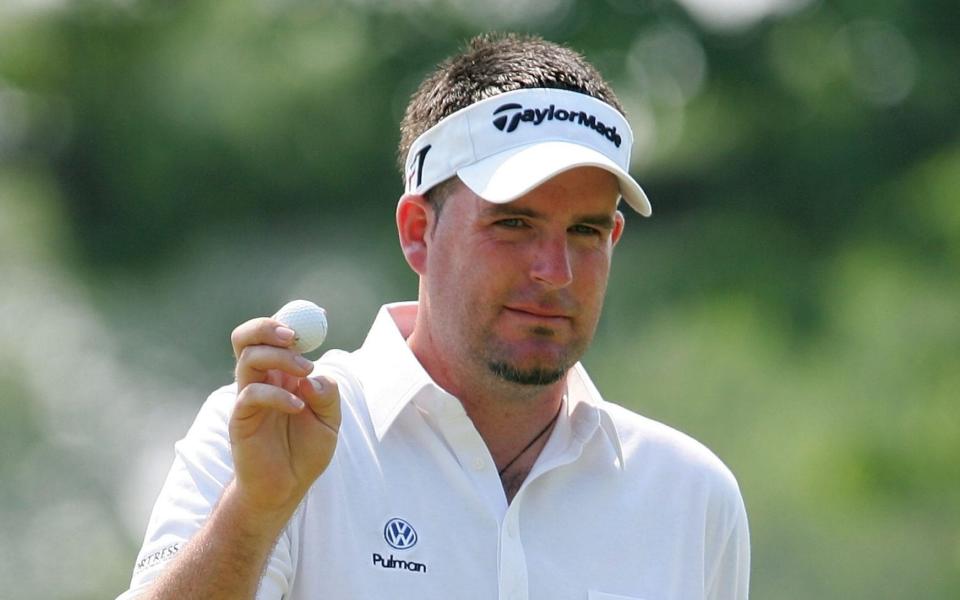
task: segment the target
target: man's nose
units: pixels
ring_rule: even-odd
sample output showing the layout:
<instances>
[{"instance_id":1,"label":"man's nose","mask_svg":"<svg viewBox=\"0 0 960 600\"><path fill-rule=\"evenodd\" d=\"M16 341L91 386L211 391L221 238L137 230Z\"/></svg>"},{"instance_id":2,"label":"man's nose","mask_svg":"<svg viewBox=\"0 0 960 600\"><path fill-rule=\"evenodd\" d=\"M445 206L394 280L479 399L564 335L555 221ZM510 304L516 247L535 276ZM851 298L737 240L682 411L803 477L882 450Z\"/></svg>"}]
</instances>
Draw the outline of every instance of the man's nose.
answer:
<instances>
[{"instance_id":1,"label":"man's nose","mask_svg":"<svg viewBox=\"0 0 960 600\"><path fill-rule=\"evenodd\" d=\"M531 277L546 286L553 288L561 288L570 284L573 278L568 241L566 235L543 237L533 250L534 254L531 266Z\"/></svg>"}]
</instances>

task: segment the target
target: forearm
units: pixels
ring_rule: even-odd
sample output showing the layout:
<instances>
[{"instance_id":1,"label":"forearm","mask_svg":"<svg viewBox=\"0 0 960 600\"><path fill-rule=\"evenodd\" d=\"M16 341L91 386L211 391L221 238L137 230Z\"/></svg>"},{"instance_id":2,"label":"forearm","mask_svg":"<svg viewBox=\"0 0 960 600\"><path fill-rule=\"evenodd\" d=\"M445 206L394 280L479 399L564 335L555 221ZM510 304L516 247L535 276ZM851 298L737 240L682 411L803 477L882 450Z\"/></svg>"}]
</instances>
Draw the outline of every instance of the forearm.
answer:
<instances>
[{"instance_id":1,"label":"forearm","mask_svg":"<svg viewBox=\"0 0 960 600\"><path fill-rule=\"evenodd\" d=\"M281 531L295 508L268 513L255 510L244 502L235 485L231 482L207 521L172 563L164 574L159 577L145 597L150 600L178 599L183 600L253 599L255 595L271 551Z\"/></svg>"}]
</instances>

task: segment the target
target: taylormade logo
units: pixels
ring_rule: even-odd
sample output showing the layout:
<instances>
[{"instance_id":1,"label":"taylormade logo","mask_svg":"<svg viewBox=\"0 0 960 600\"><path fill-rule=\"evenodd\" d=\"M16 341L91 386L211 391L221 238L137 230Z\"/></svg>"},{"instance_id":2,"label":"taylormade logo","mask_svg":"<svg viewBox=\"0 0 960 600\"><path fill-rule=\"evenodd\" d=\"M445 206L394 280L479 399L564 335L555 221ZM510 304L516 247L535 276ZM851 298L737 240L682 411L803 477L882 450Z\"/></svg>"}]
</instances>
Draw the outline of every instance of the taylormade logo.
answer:
<instances>
[{"instance_id":1,"label":"taylormade logo","mask_svg":"<svg viewBox=\"0 0 960 600\"><path fill-rule=\"evenodd\" d=\"M519 103L508 103L497 108L493 114L498 116L494 118L493 125L499 130L508 133L515 131L522 122L527 122L537 126L546 121L565 121L591 128L604 137L615 144L619 149L622 140L615 127L609 127L593 115L583 111L563 109L558 109L552 104L546 108L525 108Z\"/></svg>"}]
</instances>

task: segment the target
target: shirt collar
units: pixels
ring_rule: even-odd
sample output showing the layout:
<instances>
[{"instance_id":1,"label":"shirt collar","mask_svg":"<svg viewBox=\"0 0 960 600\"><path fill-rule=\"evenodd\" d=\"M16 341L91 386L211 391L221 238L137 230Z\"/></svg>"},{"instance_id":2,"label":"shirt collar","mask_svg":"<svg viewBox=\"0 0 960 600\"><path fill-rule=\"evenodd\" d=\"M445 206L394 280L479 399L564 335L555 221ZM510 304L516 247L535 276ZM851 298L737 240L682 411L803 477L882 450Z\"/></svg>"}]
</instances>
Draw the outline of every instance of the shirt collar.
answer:
<instances>
[{"instance_id":1,"label":"shirt collar","mask_svg":"<svg viewBox=\"0 0 960 600\"><path fill-rule=\"evenodd\" d=\"M616 453L619 465L622 469L625 465L621 441L612 416L609 409L609 403L604 400L588 375L582 364L578 362L569 370L567 378L568 402L568 413L572 420L571 424L574 429L574 434L586 440L599 427L613 447Z\"/></svg>"},{"instance_id":2,"label":"shirt collar","mask_svg":"<svg viewBox=\"0 0 960 600\"><path fill-rule=\"evenodd\" d=\"M447 406L450 411L464 412L459 401L435 383L412 352L406 342L406 338L412 330L417 314L417 302L398 302L382 306L357 356L361 363L363 384L373 426L378 439L382 439L405 407L416 398L428 395L431 407ZM614 448L621 468L625 465L621 442L612 417L604 400L581 364L577 363L570 371L567 378L568 399L566 415L570 419L576 436L586 441L599 426Z\"/></svg>"},{"instance_id":3,"label":"shirt collar","mask_svg":"<svg viewBox=\"0 0 960 600\"><path fill-rule=\"evenodd\" d=\"M367 336L356 356L361 362L361 377L373 426L378 439L382 439L400 413L415 396L427 390L443 391L431 378L406 344L406 337L413 328L417 311L417 302L402 302L382 305Z\"/></svg>"}]
</instances>

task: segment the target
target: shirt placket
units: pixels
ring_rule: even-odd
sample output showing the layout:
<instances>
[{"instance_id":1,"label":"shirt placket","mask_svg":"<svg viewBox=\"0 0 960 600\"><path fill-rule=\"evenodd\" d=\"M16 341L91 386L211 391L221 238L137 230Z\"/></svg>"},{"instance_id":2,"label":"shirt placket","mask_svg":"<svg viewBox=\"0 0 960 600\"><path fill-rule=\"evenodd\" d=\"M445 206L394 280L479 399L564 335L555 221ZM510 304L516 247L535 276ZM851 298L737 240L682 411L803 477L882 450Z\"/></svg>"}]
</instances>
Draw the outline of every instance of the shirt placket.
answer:
<instances>
[{"instance_id":1,"label":"shirt placket","mask_svg":"<svg viewBox=\"0 0 960 600\"><path fill-rule=\"evenodd\" d=\"M508 505L495 465L486 446L459 402L451 396L432 397L424 405L457 461L494 518L493 522L499 523L498 600L529 600L529 578L526 556L522 542L520 514L527 488L536 478L553 469L576 460L582 451L584 442L596 427L596 415L585 419L586 415L580 413L573 419L561 419L541 457L523 485Z\"/></svg>"},{"instance_id":2,"label":"shirt placket","mask_svg":"<svg viewBox=\"0 0 960 600\"><path fill-rule=\"evenodd\" d=\"M522 500L522 492L518 492L509 506L505 514L500 528L499 595L499 600L527 600L529 587L526 558L520 533L520 522L519 513Z\"/></svg>"},{"instance_id":3,"label":"shirt placket","mask_svg":"<svg viewBox=\"0 0 960 600\"><path fill-rule=\"evenodd\" d=\"M486 446L459 402L451 398L439 398L433 397L429 407L439 431L492 517L491 522L499 524L498 595L499 600L528 600L528 580L526 559L520 534L520 506L522 502L522 492L518 493L508 506L495 465Z\"/></svg>"},{"instance_id":4,"label":"shirt placket","mask_svg":"<svg viewBox=\"0 0 960 600\"><path fill-rule=\"evenodd\" d=\"M476 493L480 496L482 504L486 507L496 523L502 522L507 506L495 465L488 449L471 421L458 401L454 397L444 398L435 416L438 429Z\"/></svg>"},{"instance_id":5,"label":"shirt placket","mask_svg":"<svg viewBox=\"0 0 960 600\"><path fill-rule=\"evenodd\" d=\"M524 501L526 491L535 480L551 470L575 461L581 455L584 445L597 427L597 418L595 414L586 414L582 412L571 419L560 419L554 433L528 477L508 507L501 523L500 540L499 600L529 600L529 580L526 556L522 542L520 514Z\"/></svg>"}]
</instances>

